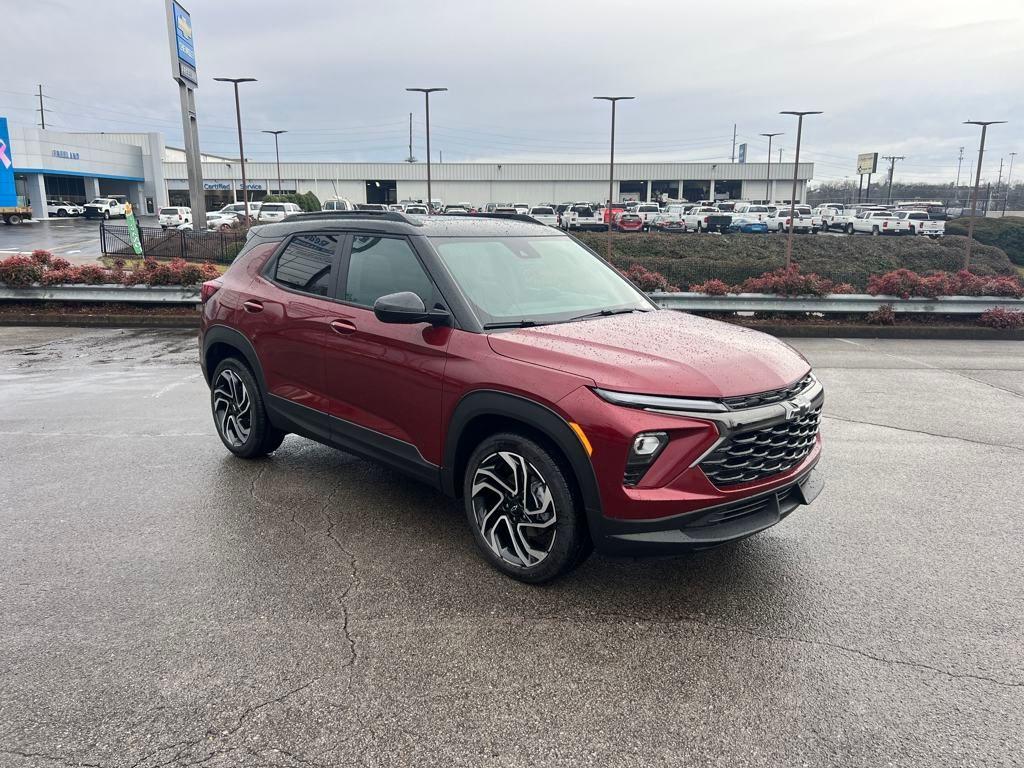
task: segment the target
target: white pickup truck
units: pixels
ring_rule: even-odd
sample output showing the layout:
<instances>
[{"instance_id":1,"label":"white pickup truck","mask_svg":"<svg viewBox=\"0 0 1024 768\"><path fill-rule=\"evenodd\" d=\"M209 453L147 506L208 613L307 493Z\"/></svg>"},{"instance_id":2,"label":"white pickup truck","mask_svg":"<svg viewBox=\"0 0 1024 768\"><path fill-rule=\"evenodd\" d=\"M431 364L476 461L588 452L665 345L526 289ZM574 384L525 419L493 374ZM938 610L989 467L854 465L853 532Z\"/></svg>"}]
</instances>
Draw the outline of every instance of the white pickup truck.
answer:
<instances>
[{"instance_id":1,"label":"white pickup truck","mask_svg":"<svg viewBox=\"0 0 1024 768\"><path fill-rule=\"evenodd\" d=\"M648 231L654 223L657 216L661 213L661 209L659 205L655 203L640 203L633 211L643 218L643 230Z\"/></svg>"},{"instance_id":2,"label":"white pickup truck","mask_svg":"<svg viewBox=\"0 0 1024 768\"><path fill-rule=\"evenodd\" d=\"M820 226L821 230L827 232L831 229L838 230L844 228L836 221L837 217L841 218L846 206L840 203L827 203L818 206L813 209L814 214L819 217L821 222Z\"/></svg>"},{"instance_id":3,"label":"white pickup truck","mask_svg":"<svg viewBox=\"0 0 1024 768\"><path fill-rule=\"evenodd\" d=\"M854 234L854 222L860 214L867 212L888 212L884 207L875 205L862 205L858 206L847 207L830 216L823 215L823 229L826 222L828 225L828 230L843 231L849 234Z\"/></svg>"},{"instance_id":4,"label":"white pickup truck","mask_svg":"<svg viewBox=\"0 0 1024 768\"><path fill-rule=\"evenodd\" d=\"M732 221L732 216L721 212L716 208L711 206L695 205L682 215L682 220L687 230L701 232L716 231L725 232Z\"/></svg>"},{"instance_id":5,"label":"white pickup truck","mask_svg":"<svg viewBox=\"0 0 1024 768\"><path fill-rule=\"evenodd\" d=\"M764 220L770 232L776 232L781 233L788 232L790 225L790 205L786 204L768 205L770 212ZM799 233L809 233L816 232L810 210L807 206L797 205L794 212L793 221L793 231Z\"/></svg>"},{"instance_id":6,"label":"white pickup truck","mask_svg":"<svg viewBox=\"0 0 1024 768\"><path fill-rule=\"evenodd\" d=\"M934 239L945 235L945 221L931 219L927 211L923 210L900 210L893 214L897 220L897 230L899 234L924 235Z\"/></svg>"},{"instance_id":7,"label":"white pickup truck","mask_svg":"<svg viewBox=\"0 0 1024 768\"><path fill-rule=\"evenodd\" d=\"M97 198L84 206L84 214L85 218L96 218L109 219L117 217L126 217L128 201L126 196L116 195Z\"/></svg>"},{"instance_id":8,"label":"white pickup truck","mask_svg":"<svg viewBox=\"0 0 1024 768\"><path fill-rule=\"evenodd\" d=\"M580 202L572 205L563 212L561 219L561 227L565 230L606 230L607 226L603 219L601 211L593 207L590 203Z\"/></svg>"},{"instance_id":9,"label":"white pickup truck","mask_svg":"<svg viewBox=\"0 0 1024 768\"><path fill-rule=\"evenodd\" d=\"M851 225L854 233L864 233L878 236L886 234L895 235L899 234L898 225L898 220L890 210L865 210L860 212L853 218Z\"/></svg>"}]
</instances>

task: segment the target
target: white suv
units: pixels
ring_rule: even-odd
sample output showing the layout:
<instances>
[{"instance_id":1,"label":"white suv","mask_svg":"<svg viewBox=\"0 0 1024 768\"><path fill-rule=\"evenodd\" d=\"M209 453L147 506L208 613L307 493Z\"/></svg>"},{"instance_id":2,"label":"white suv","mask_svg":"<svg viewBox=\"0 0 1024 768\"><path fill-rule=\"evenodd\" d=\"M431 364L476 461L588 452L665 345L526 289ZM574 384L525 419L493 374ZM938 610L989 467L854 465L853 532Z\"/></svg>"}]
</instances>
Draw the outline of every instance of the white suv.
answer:
<instances>
[{"instance_id":1,"label":"white suv","mask_svg":"<svg viewBox=\"0 0 1024 768\"><path fill-rule=\"evenodd\" d=\"M257 222L264 223L281 221L288 216L303 212L297 204L285 202L281 203L273 202L268 202L261 205L255 217Z\"/></svg>"},{"instance_id":2,"label":"white suv","mask_svg":"<svg viewBox=\"0 0 1024 768\"><path fill-rule=\"evenodd\" d=\"M77 216L84 214L84 208L66 201L60 200L46 200L47 215L60 217Z\"/></svg>"},{"instance_id":3,"label":"white suv","mask_svg":"<svg viewBox=\"0 0 1024 768\"><path fill-rule=\"evenodd\" d=\"M169 228L178 229L188 229L192 228L193 218L190 207L166 207L159 210L159 224L165 230Z\"/></svg>"}]
</instances>

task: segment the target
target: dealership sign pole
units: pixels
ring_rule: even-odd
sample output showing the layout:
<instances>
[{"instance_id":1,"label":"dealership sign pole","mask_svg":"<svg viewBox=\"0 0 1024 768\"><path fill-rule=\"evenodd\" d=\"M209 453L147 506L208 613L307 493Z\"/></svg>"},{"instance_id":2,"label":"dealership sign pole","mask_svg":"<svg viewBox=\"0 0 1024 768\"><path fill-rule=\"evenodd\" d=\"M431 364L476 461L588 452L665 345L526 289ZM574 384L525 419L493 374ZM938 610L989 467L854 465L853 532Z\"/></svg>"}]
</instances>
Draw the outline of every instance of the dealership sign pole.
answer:
<instances>
[{"instance_id":1,"label":"dealership sign pole","mask_svg":"<svg viewBox=\"0 0 1024 768\"><path fill-rule=\"evenodd\" d=\"M174 0L165 0L172 69L172 77L179 87L183 133L190 201L195 228L202 230L206 227L205 203L194 91L198 86L193 30L190 15L181 4Z\"/></svg>"},{"instance_id":2,"label":"dealership sign pole","mask_svg":"<svg viewBox=\"0 0 1024 768\"><path fill-rule=\"evenodd\" d=\"M861 203L861 189L863 185L864 175L868 175L868 198L870 189L870 176L875 173L877 169L878 153L862 153L857 156L857 173L860 178L858 189L858 196L857 201Z\"/></svg>"}]
</instances>

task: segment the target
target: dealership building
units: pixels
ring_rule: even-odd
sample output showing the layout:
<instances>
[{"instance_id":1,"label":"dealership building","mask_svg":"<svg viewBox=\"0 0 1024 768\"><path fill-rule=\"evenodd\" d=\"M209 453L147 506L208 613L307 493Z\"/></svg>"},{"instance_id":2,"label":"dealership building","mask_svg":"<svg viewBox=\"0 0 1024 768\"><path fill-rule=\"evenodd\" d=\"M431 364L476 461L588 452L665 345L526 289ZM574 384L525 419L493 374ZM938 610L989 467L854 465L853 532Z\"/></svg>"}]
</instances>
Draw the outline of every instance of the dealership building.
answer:
<instances>
[{"instance_id":1,"label":"dealership building","mask_svg":"<svg viewBox=\"0 0 1024 768\"><path fill-rule=\"evenodd\" d=\"M13 162L15 191L32 206L34 218L46 218L46 199L61 199L79 203L104 195L125 194L139 212L152 213L165 205L191 205L183 150L166 146L161 133L85 133L47 130L10 123L5 156ZM606 200L608 192L608 165L604 163L467 163L437 163L431 165L433 198L449 203L535 203ZM790 199L794 170L793 163L620 163L615 164L614 199L660 199ZM426 163L397 163L281 162L281 184L275 162L246 162L248 197L255 201L275 192L313 192L322 200L342 197L356 203L392 203L427 199ZM202 159L204 199L200 204L212 211L242 198L241 166L237 159L204 154ZM814 164L801 162L798 171L797 198L803 201Z\"/></svg>"}]
</instances>

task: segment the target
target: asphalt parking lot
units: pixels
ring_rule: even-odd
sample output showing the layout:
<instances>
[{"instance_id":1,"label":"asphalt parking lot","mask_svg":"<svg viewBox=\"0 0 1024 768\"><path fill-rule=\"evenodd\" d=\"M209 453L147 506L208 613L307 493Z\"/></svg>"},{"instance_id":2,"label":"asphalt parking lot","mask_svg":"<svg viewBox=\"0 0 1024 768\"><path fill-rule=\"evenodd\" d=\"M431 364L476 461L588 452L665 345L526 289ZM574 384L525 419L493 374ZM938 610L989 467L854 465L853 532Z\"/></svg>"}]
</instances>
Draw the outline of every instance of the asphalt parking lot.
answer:
<instances>
[{"instance_id":1,"label":"asphalt parking lot","mask_svg":"<svg viewBox=\"0 0 1024 768\"><path fill-rule=\"evenodd\" d=\"M819 500L764 534L718 550L680 558L639 561L593 557L569 578L541 589L503 578L478 558L458 507L430 490L383 468L292 436L270 459L249 463L230 457L214 433L191 332L2 328L0 349L0 766L301 766L394 765L1010 766L1024 761L1024 522L1024 342L796 341L826 384L826 488Z\"/></svg>"},{"instance_id":2,"label":"asphalt parking lot","mask_svg":"<svg viewBox=\"0 0 1024 768\"><path fill-rule=\"evenodd\" d=\"M36 248L43 248L76 264L95 263L102 255L100 243L100 221L95 219L89 220L79 217L66 218L54 218L44 221L26 222L16 226L0 225L0 259L20 253L29 253ZM158 226L156 216L141 218L141 226ZM112 220L113 225L124 225L124 220Z\"/></svg>"}]
</instances>

